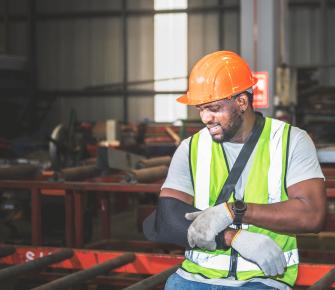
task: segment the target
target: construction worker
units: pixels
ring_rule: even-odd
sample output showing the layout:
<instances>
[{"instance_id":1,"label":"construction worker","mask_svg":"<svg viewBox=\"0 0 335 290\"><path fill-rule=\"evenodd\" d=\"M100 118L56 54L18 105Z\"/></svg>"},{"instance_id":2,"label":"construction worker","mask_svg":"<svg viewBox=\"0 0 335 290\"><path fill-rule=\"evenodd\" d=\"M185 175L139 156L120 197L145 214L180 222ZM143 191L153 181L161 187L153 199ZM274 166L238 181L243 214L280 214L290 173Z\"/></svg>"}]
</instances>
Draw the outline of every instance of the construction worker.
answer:
<instances>
[{"instance_id":1,"label":"construction worker","mask_svg":"<svg viewBox=\"0 0 335 290\"><path fill-rule=\"evenodd\" d=\"M252 88L256 82L246 62L234 52L226 51L218 51L205 56L196 63L190 75L188 93L176 99L181 103L196 106L205 127L190 138L184 140L174 154L167 177L161 191L153 229L154 233L146 234L151 240L171 242L185 246L185 260L177 271L168 278L165 290L205 289L292 289L297 277L299 261L295 233L320 232L324 222L326 202L324 180L316 154L315 146L305 131L278 120L263 117L254 111L252 106L253 92ZM235 162L243 147L251 137L258 121L261 125L258 138L234 187L224 202L215 204ZM173 219L184 206L186 208L177 221ZM186 205L179 208L179 202Z\"/></svg>"}]
</instances>

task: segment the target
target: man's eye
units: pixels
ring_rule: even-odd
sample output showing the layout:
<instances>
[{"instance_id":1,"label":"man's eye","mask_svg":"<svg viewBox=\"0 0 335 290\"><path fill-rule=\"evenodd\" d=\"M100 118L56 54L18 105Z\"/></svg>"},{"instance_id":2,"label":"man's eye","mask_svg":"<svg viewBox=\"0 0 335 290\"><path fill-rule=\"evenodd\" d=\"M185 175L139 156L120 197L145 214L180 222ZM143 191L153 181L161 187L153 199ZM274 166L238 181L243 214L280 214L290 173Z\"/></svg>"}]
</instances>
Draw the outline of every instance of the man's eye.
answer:
<instances>
[{"instance_id":1,"label":"man's eye","mask_svg":"<svg viewBox=\"0 0 335 290\"><path fill-rule=\"evenodd\" d=\"M212 112L216 112L220 110L220 106L213 106L215 107L211 107L210 109Z\"/></svg>"}]
</instances>

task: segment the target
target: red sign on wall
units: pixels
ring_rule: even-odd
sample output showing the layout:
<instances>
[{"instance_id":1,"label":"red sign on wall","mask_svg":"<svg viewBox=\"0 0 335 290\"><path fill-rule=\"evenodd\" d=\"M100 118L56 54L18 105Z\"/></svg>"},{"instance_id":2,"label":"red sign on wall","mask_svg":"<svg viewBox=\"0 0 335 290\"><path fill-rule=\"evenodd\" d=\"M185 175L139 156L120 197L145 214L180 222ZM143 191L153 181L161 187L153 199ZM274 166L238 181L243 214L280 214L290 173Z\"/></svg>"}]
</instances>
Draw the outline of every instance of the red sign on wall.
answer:
<instances>
[{"instance_id":1,"label":"red sign on wall","mask_svg":"<svg viewBox=\"0 0 335 290\"><path fill-rule=\"evenodd\" d=\"M269 80L268 79L268 72L265 71L261 72L254 72L252 75L258 79L257 83L253 86L253 107L256 108L268 108L269 106L268 85Z\"/></svg>"}]
</instances>

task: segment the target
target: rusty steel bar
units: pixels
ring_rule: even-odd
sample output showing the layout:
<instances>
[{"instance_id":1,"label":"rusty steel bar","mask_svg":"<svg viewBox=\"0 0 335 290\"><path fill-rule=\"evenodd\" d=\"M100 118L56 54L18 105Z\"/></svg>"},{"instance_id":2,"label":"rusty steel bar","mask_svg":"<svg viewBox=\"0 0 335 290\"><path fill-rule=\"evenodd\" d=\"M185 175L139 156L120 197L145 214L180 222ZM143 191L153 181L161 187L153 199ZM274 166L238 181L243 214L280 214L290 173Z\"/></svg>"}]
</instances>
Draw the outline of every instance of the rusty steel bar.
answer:
<instances>
[{"instance_id":1,"label":"rusty steel bar","mask_svg":"<svg viewBox=\"0 0 335 290\"><path fill-rule=\"evenodd\" d=\"M84 211L84 195L78 192L74 192L74 215L75 235L75 247L79 248L83 247L84 241L84 223L83 219Z\"/></svg>"},{"instance_id":2,"label":"rusty steel bar","mask_svg":"<svg viewBox=\"0 0 335 290\"><path fill-rule=\"evenodd\" d=\"M165 271L155 275L149 277L132 285L128 287L123 289L124 290L147 290L155 288L158 284L162 283L173 273L180 267L178 266L174 266Z\"/></svg>"},{"instance_id":3,"label":"rusty steel bar","mask_svg":"<svg viewBox=\"0 0 335 290\"><path fill-rule=\"evenodd\" d=\"M109 197L107 193L99 193L98 197L99 205L99 211L101 223L101 235L102 239L108 239L110 238L111 230L110 232L111 227L110 212L110 206Z\"/></svg>"},{"instance_id":4,"label":"rusty steel bar","mask_svg":"<svg viewBox=\"0 0 335 290\"><path fill-rule=\"evenodd\" d=\"M145 168L157 166L164 165L168 166L169 165L171 161L171 157L169 156L163 156L159 157L156 157L147 159L143 159L138 162L137 166L141 169L141 168Z\"/></svg>"},{"instance_id":5,"label":"rusty steel bar","mask_svg":"<svg viewBox=\"0 0 335 290\"><path fill-rule=\"evenodd\" d=\"M127 264L134 261L135 257L134 253L125 253L125 254L103 263L92 267L86 270L81 271L68 275L64 277L38 287L31 289L34 290L49 290L62 289L66 289L70 287L81 283L85 281L93 278L100 274L108 272L111 270Z\"/></svg>"},{"instance_id":6,"label":"rusty steel bar","mask_svg":"<svg viewBox=\"0 0 335 290\"><path fill-rule=\"evenodd\" d=\"M331 270L324 276L318 281L310 287L309 286L308 290L318 290L329 289L329 288L335 281L335 268L334 268Z\"/></svg>"},{"instance_id":7,"label":"rusty steel bar","mask_svg":"<svg viewBox=\"0 0 335 290\"><path fill-rule=\"evenodd\" d=\"M42 213L42 204L40 190L36 188L35 188L31 190L31 209L32 207L31 218L32 238L32 245L34 246L41 245L42 243L42 219L41 221Z\"/></svg>"},{"instance_id":8,"label":"rusty steel bar","mask_svg":"<svg viewBox=\"0 0 335 290\"><path fill-rule=\"evenodd\" d=\"M159 166L147 168L142 169L132 170L131 171L126 173L125 177L125 181L129 183L144 182L150 182L157 181L165 177L166 177L168 171L168 167L164 165L160 166Z\"/></svg>"},{"instance_id":9,"label":"rusty steel bar","mask_svg":"<svg viewBox=\"0 0 335 290\"><path fill-rule=\"evenodd\" d=\"M94 278L94 284L96 285L113 286L113 288L107 288L109 289L113 289L117 286L117 289L123 288L133 284L141 280L140 276L132 277L127 276L123 275L99 275ZM19 280L24 282L26 281L35 283L34 285L45 283L47 283L64 277L69 273L41 272L31 275L24 276ZM77 289L81 289L79 284L76 289L75 287L69 288L72 290Z\"/></svg>"},{"instance_id":10,"label":"rusty steel bar","mask_svg":"<svg viewBox=\"0 0 335 290\"><path fill-rule=\"evenodd\" d=\"M58 177L64 180L69 181L78 181L99 176L101 172L102 171L95 166L97 165L84 165L86 166L81 166L68 168L62 169Z\"/></svg>"},{"instance_id":11,"label":"rusty steel bar","mask_svg":"<svg viewBox=\"0 0 335 290\"><path fill-rule=\"evenodd\" d=\"M7 180L11 179L11 180L32 178L36 177L39 172L39 170L38 166L34 165L26 164L20 164L18 165L13 165L0 167L0 179L3 180Z\"/></svg>"},{"instance_id":12,"label":"rusty steel bar","mask_svg":"<svg viewBox=\"0 0 335 290\"><path fill-rule=\"evenodd\" d=\"M30 271L34 271L58 262L60 262L70 258L74 255L74 251L70 249L64 249L64 250L52 254L38 259L21 264L10 267L0 270L0 281L12 279L18 278L16 277L23 274L25 274Z\"/></svg>"},{"instance_id":13,"label":"rusty steel bar","mask_svg":"<svg viewBox=\"0 0 335 290\"><path fill-rule=\"evenodd\" d=\"M93 192L99 191L111 192L115 192L122 193L120 192L136 193L143 192L152 193L156 193L160 192L161 183L147 184L142 183L132 184L113 183L101 182L59 182L37 181L26 180L24 181L4 180L0 182L0 188L7 189L11 188L20 189L20 188L27 189L32 188L55 189L68 190L83 191L88 193Z\"/></svg>"},{"instance_id":14,"label":"rusty steel bar","mask_svg":"<svg viewBox=\"0 0 335 290\"><path fill-rule=\"evenodd\" d=\"M74 215L74 202L73 193L70 191L66 191L64 196L65 202L65 243L66 247L74 247L74 223L73 219Z\"/></svg>"},{"instance_id":15,"label":"rusty steel bar","mask_svg":"<svg viewBox=\"0 0 335 290\"><path fill-rule=\"evenodd\" d=\"M160 253L144 253L139 252L135 253L136 259L125 267L121 267L114 270L115 273L124 273L146 275L155 275L167 270L171 267L177 266L184 261L185 257L182 255L168 255ZM49 267L55 269L80 270L85 270L105 261L119 257L119 256L125 252L100 250L74 249L74 254L72 259L60 262ZM324 264L320 263L314 264L300 263L299 268L296 286L311 286L332 270L335 266L334 264ZM6 265L13 265L25 262L28 257L39 257L44 256L59 250L59 248L47 247L17 246L16 251L13 255L5 257L1 259L1 264ZM335 288L335 282L331 287Z\"/></svg>"},{"instance_id":16,"label":"rusty steel bar","mask_svg":"<svg viewBox=\"0 0 335 290\"><path fill-rule=\"evenodd\" d=\"M0 249L0 258L3 257L9 256L10 255L14 253L15 253L15 248L11 246L1 246Z\"/></svg>"}]
</instances>

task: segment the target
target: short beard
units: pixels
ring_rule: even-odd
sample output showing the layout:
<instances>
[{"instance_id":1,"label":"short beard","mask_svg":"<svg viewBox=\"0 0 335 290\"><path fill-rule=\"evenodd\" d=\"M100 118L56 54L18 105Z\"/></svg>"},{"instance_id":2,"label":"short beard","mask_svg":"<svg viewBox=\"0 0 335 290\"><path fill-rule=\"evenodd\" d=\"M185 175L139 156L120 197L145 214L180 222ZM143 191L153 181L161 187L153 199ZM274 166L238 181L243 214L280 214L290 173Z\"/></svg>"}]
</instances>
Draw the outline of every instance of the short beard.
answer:
<instances>
[{"instance_id":1,"label":"short beard","mask_svg":"<svg viewBox=\"0 0 335 290\"><path fill-rule=\"evenodd\" d=\"M231 121L227 129L224 130L220 124L223 134L216 137L217 136L212 136L212 139L213 141L218 143L227 142L231 141L241 127L243 121L242 118L242 114L238 111L235 109L234 109L231 114Z\"/></svg>"}]
</instances>

